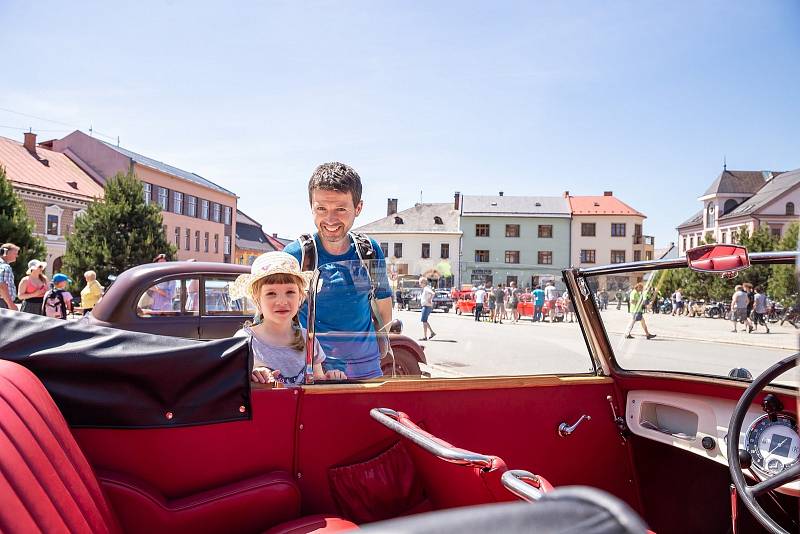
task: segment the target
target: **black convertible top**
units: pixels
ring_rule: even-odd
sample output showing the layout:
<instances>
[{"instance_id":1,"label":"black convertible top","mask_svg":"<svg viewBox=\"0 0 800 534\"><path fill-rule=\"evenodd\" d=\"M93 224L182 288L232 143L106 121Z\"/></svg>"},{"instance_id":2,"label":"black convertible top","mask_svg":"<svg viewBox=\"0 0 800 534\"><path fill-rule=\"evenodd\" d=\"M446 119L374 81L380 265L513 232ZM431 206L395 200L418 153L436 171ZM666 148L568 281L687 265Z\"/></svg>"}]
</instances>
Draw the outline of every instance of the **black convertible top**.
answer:
<instances>
[{"instance_id":1,"label":"black convertible top","mask_svg":"<svg viewBox=\"0 0 800 534\"><path fill-rule=\"evenodd\" d=\"M34 372L44 384L71 426L133 428L184 426L250 419L250 352L246 338L233 338L203 342L86 325L76 321L67 321L0 309L0 358L17 362Z\"/></svg>"}]
</instances>

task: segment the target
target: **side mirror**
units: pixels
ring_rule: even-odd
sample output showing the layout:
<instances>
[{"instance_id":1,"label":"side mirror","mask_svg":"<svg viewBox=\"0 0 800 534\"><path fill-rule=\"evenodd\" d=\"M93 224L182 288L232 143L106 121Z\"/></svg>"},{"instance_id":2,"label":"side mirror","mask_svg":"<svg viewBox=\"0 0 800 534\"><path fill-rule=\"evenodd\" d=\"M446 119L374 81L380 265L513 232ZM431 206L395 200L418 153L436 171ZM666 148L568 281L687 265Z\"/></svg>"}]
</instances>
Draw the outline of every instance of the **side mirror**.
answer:
<instances>
[{"instance_id":1,"label":"side mirror","mask_svg":"<svg viewBox=\"0 0 800 534\"><path fill-rule=\"evenodd\" d=\"M698 247L686 251L687 263L689 268L694 271L710 273L731 274L748 268L750 264L749 256L745 247L736 245L718 244L711 244Z\"/></svg>"},{"instance_id":2,"label":"side mirror","mask_svg":"<svg viewBox=\"0 0 800 534\"><path fill-rule=\"evenodd\" d=\"M389 332L398 334L402 333L403 324L401 320L397 319L393 319L389 326Z\"/></svg>"}]
</instances>

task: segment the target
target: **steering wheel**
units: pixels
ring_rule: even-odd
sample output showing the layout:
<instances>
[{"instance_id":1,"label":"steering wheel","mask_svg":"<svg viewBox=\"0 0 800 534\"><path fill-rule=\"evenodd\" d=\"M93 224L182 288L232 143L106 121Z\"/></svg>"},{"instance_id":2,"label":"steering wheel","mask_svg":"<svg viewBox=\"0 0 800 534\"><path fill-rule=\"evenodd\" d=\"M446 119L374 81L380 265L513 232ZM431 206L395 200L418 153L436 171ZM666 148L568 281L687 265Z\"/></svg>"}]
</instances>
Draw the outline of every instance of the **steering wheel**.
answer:
<instances>
[{"instance_id":1,"label":"steering wheel","mask_svg":"<svg viewBox=\"0 0 800 534\"><path fill-rule=\"evenodd\" d=\"M777 475L769 478L752 486L747 485L743 470L739 461L739 438L743 422L749 408L756 396L775 378L798 365L798 353L780 361L769 368L756 378L745 391L734 409L728 428L728 441L727 446L728 466L734 484L738 493L746 507L753 515L768 531L778 534L789 534L763 510L756 500L757 496L800 478L800 462Z\"/></svg>"}]
</instances>

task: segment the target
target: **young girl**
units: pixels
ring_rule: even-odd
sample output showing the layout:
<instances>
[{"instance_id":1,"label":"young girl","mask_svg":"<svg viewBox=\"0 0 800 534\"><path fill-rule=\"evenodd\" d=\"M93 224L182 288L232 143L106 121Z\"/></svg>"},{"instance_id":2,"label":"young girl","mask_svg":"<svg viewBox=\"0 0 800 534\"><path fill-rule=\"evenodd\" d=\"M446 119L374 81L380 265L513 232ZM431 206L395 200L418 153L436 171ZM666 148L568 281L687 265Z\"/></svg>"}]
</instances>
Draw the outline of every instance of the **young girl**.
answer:
<instances>
[{"instance_id":1,"label":"young girl","mask_svg":"<svg viewBox=\"0 0 800 534\"><path fill-rule=\"evenodd\" d=\"M291 385L304 383L307 331L300 326L297 315L300 305L305 297L310 273L301 272L298 261L287 253L275 251L263 254L254 261L249 275L240 275L231 290L231 297L235 299L244 296L250 297L257 307L258 313L255 324L246 325L234 335L251 337L254 364L250 380L257 383L280 382ZM324 372L321 365L326 356L315 339L315 355L313 365L314 380L338 379L346 379L345 373L335 370Z\"/></svg>"}]
</instances>

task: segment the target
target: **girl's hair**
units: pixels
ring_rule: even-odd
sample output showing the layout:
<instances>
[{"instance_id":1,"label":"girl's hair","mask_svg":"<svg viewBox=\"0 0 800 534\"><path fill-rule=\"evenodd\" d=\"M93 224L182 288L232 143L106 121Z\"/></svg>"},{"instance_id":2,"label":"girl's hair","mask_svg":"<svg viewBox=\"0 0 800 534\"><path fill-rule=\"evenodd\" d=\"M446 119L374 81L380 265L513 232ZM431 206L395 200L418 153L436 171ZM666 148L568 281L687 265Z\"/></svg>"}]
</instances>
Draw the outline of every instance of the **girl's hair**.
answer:
<instances>
[{"instance_id":1,"label":"girl's hair","mask_svg":"<svg viewBox=\"0 0 800 534\"><path fill-rule=\"evenodd\" d=\"M292 275L284 273L276 273L259 279L253 283L252 292L253 297L257 301L262 286L266 284L295 284L299 290L301 304L305 299L307 294L305 289L301 284L298 278ZM297 314L292 319L292 325L294 336L290 348L299 351L304 352L306 348L306 341L303 335ZM259 310L258 318L260 323L261 314ZM251 326L253 322L248 322L247 326ZM254 303L258 306L258 302Z\"/></svg>"}]
</instances>

